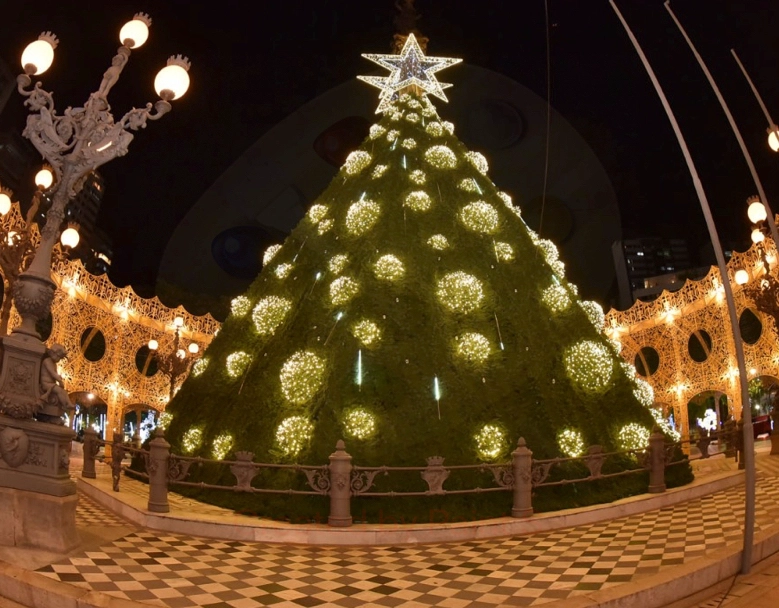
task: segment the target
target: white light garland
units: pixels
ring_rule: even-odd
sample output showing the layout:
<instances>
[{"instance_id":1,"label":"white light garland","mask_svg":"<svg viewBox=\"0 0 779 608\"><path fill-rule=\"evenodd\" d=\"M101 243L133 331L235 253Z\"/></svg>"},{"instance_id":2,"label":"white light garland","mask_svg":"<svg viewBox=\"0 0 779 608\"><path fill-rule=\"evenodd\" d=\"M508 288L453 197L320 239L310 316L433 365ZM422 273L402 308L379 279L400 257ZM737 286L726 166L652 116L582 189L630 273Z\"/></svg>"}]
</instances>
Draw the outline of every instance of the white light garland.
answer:
<instances>
[{"instance_id":1,"label":"white light garland","mask_svg":"<svg viewBox=\"0 0 779 608\"><path fill-rule=\"evenodd\" d=\"M376 345L381 341L382 331L374 322L367 319L363 319L352 325L351 330L352 334L366 347L371 347Z\"/></svg>"},{"instance_id":2,"label":"white light garland","mask_svg":"<svg viewBox=\"0 0 779 608\"><path fill-rule=\"evenodd\" d=\"M263 266L267 265L276 255L280 251L283 246L276 244L268 247L265 251L263 255Z\"/></svg>"},{"instance_id":3,"label":"white light garland","mask_svg":"<svg viewBox=\"0 0 779 608\"><path fill-rule=\"evenodd\" d=\"M609 386L613 373L614 363L608 348L598 343L586 339L565 349L564 354L564 360L567 372L572 381L584 392L594 394L604 392Z\"/></svg>"},{"instance_id":4,"label":"white light garland","mask_svg":"<svg viewBox=\"0 0 779 608\"><path fill-rule=\"evenodd\" d=\"M334 280L330 285L329 290L331 302L334 306L340 306L348 303L359 291L359 283L349 277L343 276Z\"/></svg>"},{"instance_id":5,"label":"white light garland","mask_svg":"<svg viewBox=\"0 0 779 608\"><path fill-rule=\"evenodd\" d=\"M292 303L290 300L276 296L268 296L261 299L255 307L252 313L252 318L257 333L263 336L273 335L276 331L283 323L292 307Z\"/></svg>"},{"instance_id":6,"label":"white light garland","mask_svg":"<svg viewBox=\"0 0 779 608\"><path fill-rule=\"evenodd\" d=\"M275 438L276 447L281 454L286 457L293 457L298 455L307 445L310 441L314 428L313 424L303 416L292 416L283 420L276 429Z\"/></svg>"},{"instance_id":7,"label":"white light garland","mask_svg":"<svg viewBox=\"0 0 779 608\"><path fill-rule=\"evenodd\" d=\"M387 254L380 257L374 264L374 272L376 277L381 280L390 281L398 281L405 275L405 267L401 260L391 254Z\"/></svg>"},{"instance_id":8,"label":"white light garland","mask_svg":"<svg viewBox=\"0 0 779 608\"><path fill-rule=\"evenodd\" d=\"M443 250L448 249L450 245L448 239L443 235L439 234L435 234L430 237L427 241L427 245L437 250Z\"/></svg>"},{"instance_id":9,"label":"white light garland","mask_svg":"<svg viewBox=\"0 0 779 608\"><path fill-rule=\"evenodd\" d=\"M583 438L580 432L573 429L568 428L560 431L557 435L557 442L562 453L566 456L572 458L577 458L583 455L585 446Z\"/></svg>"},{"instance_id":10,"label":"white light garland","mask_svg":"<svg viewBox=\"0 0 779 608\"><path fill-rule=\"evenodd\" d=\"M491 354L492 347L488 339L481 334L474 332L462 334L455 339L455 351L458 357L463 359L470 363L480 364L485 362Z\"/></svg>"},{"instance_id":11,"label":"white light garland","mask_svg":"<svg viewBox=\"0 0 779 608\"><path fill-rule=\"evenodd\" d=\"M468 160L480 173L484 175L488 172L489 166L487 161L483 154L478 152L468 151L465 155Z\"/></svg>"},{"instance_id":12,"label":"white light garland","mask_svg":"<svg viewBox=\"0 0 779 608\"><path fill-rule=\"evenodd\" d=\"M182 449L185 454L192 454L202 445L203 431L202 427L192 427L186 431L182 437Z\"/></svg>"},{"instance_id":13,"label":"white light garland","mask_svg":"<svg viewBox=\"0 0 779 608\"><path fill-rule=\"evenodd\" d=\"M584 310L591 323L600 333L603 329L605 324L605 315L601 306L596 301L581 301L580 305Z\"/></svg>"},{"instance_id":14,"label":"white light garland","mask_svg":"<svg viewBox=\"0 0 779 608\"><path fill-rule=\"evenodd\" d=\"M418 185L423 185L426 181L426 174L421 170L418 169L411 171L409 175L409 179L414 183Z\"/></svg>"},{"instance_id":15,"label":"white light garland","mask_svg":"<svg viewBox=\"0 0 779 608\"><path fill-rule=\"evenodd\" d=\"M432 199L425 191L421 190L413 191L407 194L404 201L404 206L414 211L428 211L432 204Z\"/></svg>"},{"instance_id":16,"label":"white light garland","mask_svg":"<svg viewBox=\"0 0 779 608\"><path fill-rule=\"evenodd\" d=\"M289 263L281 263L274 269L274 273L278 278L283 279L287 277L293 269L293 265Z\"/></svg>"},{"instance_id":17,"label":"white light garland","mask_svg":"<svg viewBox=\"0 0 779 608\"><path fill-rule=\"evenodd\" d=\"M345 222L348 232L354 236L358 236L363 234L372 228L378 220L381 213L381 207L376 203L370 200L362 200L354 203L348 209Z\"/></svg>"},{"instance_id":18,"label":"white light garland","mask_svg":"<svg viewBox=\"0 0 779 608\"><path fill-rule=\"evenodd\" d=\"M371 174L371 179L377 179L381 177L388 169L388 165L382 164L375 166Z\"/></svg>"},{"instance_id":19,"label":"white light garland","mask_svg":"<svg viewBox=\"0 0 779 608\"><path fill-rule=\"evenodd\" d=\"M637 450L646 448L649 444L650 430L636 423L629 423L621 428L618 434L618 440L620 448L624 450Z\"/></svg>"},{"instance_id":20,"label":"white light garland","mask_svg":"<svg viewBox=\"0 0 779 608\"><path fill-rule=\"evenodd\" d=\"M425 127L425 131L430 135L434 137L439 137L443 135L444 131L443 127L439 121L433 121L428 123Z\"/></svg>"},{"instance_id":21,"label":"white light garland","mask_svg":"<svg viewBox=\"0 0 779 608\"><path fill-rule=\"evenodd\" d=\"M440 303L449 310L460 313L469 313L478 309L482 303L484 296L482 284L477 278L462 271L456 271L446 275L438 280L436 294Z\"/></svg>"},{"instance_id":22,"label":"white light garland","mask_svg":"<svg viewBox=\"0 0 779 608\"><path fill-rule=\"evenodd\" d=\"M541 299L545 306L553 313L558 314L566 310L571 304L571 298L567 289L561 285L555 284L547 288L542 292Z\"/></svg>"},{"instance_id":23,"label":"white light garland","mask_svg":"<svg viewBox=\"0 0 779 608\"><path fill-rule=\"evenodd\" d=\"M318 232L321 236L331 230L334 225L333 219L327 219L323 220L319 223L318 228Z\"/></svg>"},{"instance_id":24,"label":"white light garland","mask_svg":"<svg viewBox=\"0 0 779 608\"><path fill-rule=\"evenodd\" d=\"M467 205L461 209L458 215L461 222L469 229L475 232L486 234L492 234L498 230L499 224L499 216L497 210L491 205L483 201L477 201Z\"/></svg>"},{"instance_id":25,"label":"white light garland","mask_svg":"<svg viewBox=\"0 0 779 608\"><path fill-rule=\"evenodd\" d=\"M346 434L353 438L361 440L367 439L374 435L376 430L376 421L375 416L362 407L357 407L347 410L344 414L342 421Z\"/></svg>"},{"instance_id":26,"label":"white light garland","mask_svg":"<svg viewBox=\"0 0 779 608\"><path fill-rule=\"evenodd\" d=\"M504 262L509 262L514 260L515 256L513 248L510 244L503 242L496 242L494 248L495 246L496 255L499 261Z\"/></svg>"},{"instance_id":27,"label":"white light garland","mask_svg":"<svg viewBox=\"0 0 779 608\"><path fill-rule=\"evenodd\" d=\"M251 302L248 297L244 296L238 296L231 301L231 314L236 317L240 318L246 315L250 311L251 307Z\"/></svg>"},{"instance_id":28,"label":"white light garland","mask_svg":"<svg viewBox=\"0 0 779 608\"><path fill-rule=\"evenodd\" d=\"M373 124L369 130L369 137L372 141L380 137L385 133L386 133L386 129L382 126L378 124Z\"/></svg>"},{"instance_id":29,"label":"white light garland","mask_svg":"<svg viewBox=\"0 0 779 608\"><path fill-rule=\"evenodd\" d=\"M440 169L454 169L457 165L457 158L453 151L448 147L444 145L437 145L429 148L425 151L424 156L425 160L434 167Z\"/></svg>"},{"instance_id":30,"label":"white light garland","mask_svg":"<svg viewBox=\"0 0 779 608\"><path fill-rule=\"evenodd\" d=\"M369 166L372 160L372 156L367 152L361 150L357 150L350 153L347 157L344 164L344 169L348 175L356 175Z\"/></svg>"},{"instance_id":31,"label":"white light garland","mask_svg":"<svg viewBox=\"0 0 779 608\"><path fill-rule=\"evenodd\" d=\"M416 140L412 138L406 138L401 141L401 145L404 149L411 150L415 148L416 148L417 144Z\"/></svg>"},{"instance_id":32,"label":"white light garland","mask_svg":"<svg viewBox=\"0 0 779 608\"><path fill-rule=\"evenodd\" d=\"M321 204L313 204L309 209L307 213L308 219L315 225L319 224L326 217L328 213L328 206Z\"/></svg>"},{"instance_id":33,"label":"white light garland","mask_svg":"<svg viewBox=\"0 0 779 608\"><path fill-rule=\"evenodd\" d=\"M476 453L481 460L488 461L493 461L499 458L507 449L506 433L498 424L484 424L479 431L473 436L476 444Z\"/></svg>"},{"instance_id":34,"label":"white light garland","mask_svg":"<svg viewBox=\"0 0 779 608\"><path fill-rule=\"evenodd\" d=\"M251 360L251 356L245 352L241 351L238 351L229 355L226 360L226 369L229 376L233 378L239 377L247 368Z\"/></svg>"},{"instance_id":35,"label":"white light garland","mask_svg":"<svg viewBox=\"0 0 779 608\"><path fill-rule=\"evenodd\" d=\"M330 259L328 263L328 267L329 271L336 275L340 274L347 264L348 262L348 256L344 254L337 254Z\"/></svg>"},{"instance_id":36,"label":"white light garland","mask_svg":"<svg viewBox=\"0 0 779 608\"><path fill-rule=\"evenodd\" d=\"M280 379L282 391L286 399L294 405L304 405L311 401L323 386L326 368L324 359L310 351L297 351L283 364L280 374Z\"/></svg>"},{"instance_id":37,"label":"white light garland","mask_svg":"<svg viewBox=\"0 0 779 608\"><path fill-rule=\"evenodd\" d=\"M223 460L233 447L234 440L232 436L226 432L215 437L212 442L212 454L215 460Z\"/></svg>"}]
</instances>

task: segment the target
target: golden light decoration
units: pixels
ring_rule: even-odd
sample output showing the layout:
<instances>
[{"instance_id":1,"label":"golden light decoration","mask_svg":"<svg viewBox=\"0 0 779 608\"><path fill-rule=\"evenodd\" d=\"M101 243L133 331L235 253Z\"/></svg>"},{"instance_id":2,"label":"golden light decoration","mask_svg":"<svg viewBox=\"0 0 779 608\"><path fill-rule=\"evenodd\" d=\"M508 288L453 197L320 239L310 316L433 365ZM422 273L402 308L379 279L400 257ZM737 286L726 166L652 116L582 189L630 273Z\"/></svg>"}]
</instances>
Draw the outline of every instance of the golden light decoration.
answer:
<instances>
[{"instance_id":1,"label":"golden light decoration","mask_svg":"<svg viewBox=\"0 0 779 608\"><path fill-rule=\"evenodd\" d=\"M482 426L478 432L474 435L477 456L482 460L487 461L494 461L504 454L508 447L505 430L497 424L490 423Z\"/></svg>"},{"instance_id":2,"label":"golden light decoration","mask_svg":"<svg viewBox=\"0 0 779 608\"><path fill-rule=\"evenodd\" d=\"M223 433L213 438L212 445L212 454L214 459L219 460L223 460L233 447L234 441L233 436L228 433Z\"/></svg>"},{"instance_id":3,"label":"golden light decoration","mask_svg":"<svg viewBox=\"0 0 779 608\"><path fill-rule=\"evenodd\" d=\"M347 174L351 176L359 174L362 171L369 166L372 161L372 156L367 152L361 150L357 150L350 153L347 157L344 164L344 168Z\"/></svg>"},{"instance_id":4,"label":"golden light decoration","mask_svg":"<svg viewBox=\"0 0 779 608\"><path fill-rule=\"evenodd\" d=\"M366 347L371 347L376 345L380 342L382 334L381 328L374 323L374 322L367 319L363 319L352 325L351 330L352 334Z\"/></svg>"},{"instance_id":5,"label":"golden light decoration","mask_svg":"<svg viewBox=\"0 0 779 608\"><path fill-rule=\"evenodd\" d=\"M470 151L465 153L465 155L468 160L481 174L485 175L489 171L489 166L487 161L483 154L478 152Z\"/></svg>"},{"instance_id":6,"label":"golden light decoration","mask_svg":"<svg viewBox=\"0 0 779 608\"><path fill-rule=\"evenodd\" d=\"M593 325L599 332L603 330L605 323L605 315L601 305L594 301L580 301L580 305L585 312L588 318Z\"/></svg>"},{"instance_id":7,"label":"golden light decoration","mask_svg":"<svg viewBox=\"0 0 779 608\"><path fill-rule=\"evenodd\" d=\"M355 296L359 293L359 283L349 277L343 276L334 280L330 285L329 290L331 302L334 306L340 306L348 303Z\"/></svg>"},{"instance_id":8,"label":"golden light decoration","mask_svg":"<svg viewBox=\"0 0 779 608\"><path fill-rule=\"evenodd\" d=\"M287 400L296 405L304 405L313 399L324 384L324 380L326 367L324 359L311 351L297 351L283 365L280 372L280 377L282 392Z\"/></svg>"},{"instance_id":9,"label":"golden light decoration","mask_svg":"<svg viewBox=\"0 0 779 608\"><path fill-rule=\"evenodd\" d=\"M412 138L405 138L401 143L401 147L408 150L412 150L412 149L416 148L417 144L416 140Z\"/></svg>"},{"instance_id":10,"label":"golden light decoration","mask_svg":"<svg viewBox=\"0 0 779 608\"><path fill-rule=\"evenodd\" d=\"M624 450L638 450L646 448L649 444L650 430L636 423L630 423L623 426L618 433L618 440L620 448Z\"/></svg>"},{"instance_id":11,"label":"golden light decoration","mask_svg":"<svg viewBox=\"0 0 779 608\"><path fill-rule=\"evenodd\" d=\"M400 133L397 129L393 129L387 132L387 140L391 143L395 141L399 137Z\"/></svg>"},{"instance_id":12,"label":"golden light decoration","mask_svg":"<svg viewBox=\"0 0 779 608\"><path fill-rule=\"evenodd\" d=\"M226 367L228 375L233 378L239 377L248 367L251 361L251 356L247 353L242 351L238 351L229 355L226 360Z\"/></svg>"},{"instance_id":13,"label":"golden light decoration","mask_svg":"<svg viewBox=\"0 0 779 608\"><path fill-rule=\"evenodd\" d=\"M440 303L446 308L454 312L467 314L478 309L484 300L484 294L481 281L473 276L461 271L457 271L447 274L438 281L436 293Z\"/></svg>"},{"instance_id":14,"label":"golden light decoration","mask_svg":"<svg viewBox=\"0 0 779 608\"><path fill-rule=\"evenodd\" d=\"M407 194L404 200L404 206L415 211L428 211L432 205L432 199L425 191L421 190L413 191Z\"/></svg>"},{"instance_id":15,"label":"golden light decoration","mask_svg":"<svg viewBox=\"0 0 779 608\"><path fill-rule=\"evenodd\" d=\"M231 301L231 314L236 317L240 318L246 315L250 311L251 307L251 302L249 298L245 296L238 296Z\"/></svg>"},{"instance_id":16,"label":"golden light decoration","mask_svg":"<svg viewBox=\"0 0 779 608\"><path fill-rule=\"evenodd\" d=\"M369 136L372 141L380 137L385 133L386 133L386 129L382 126L378 124L373 124L369 130Z\"/></svg>"},{"instance_id":17,"label":"golden light decoration","mask_svg":"<svg viewBox=\"0 0 779 608\"><path fill-rule=\"evenodd\" d=\"M375 225L379 218L381 213L381 207L376 203L370 200L363 200L353 203L348 209L345 222L346 227L350 234L357 236L361 235L368 231Z\"/></svg>"},{"instance_id":18,"label":"golden light decoration","mask_svg":"<svg viewBox=\"0 0 779 608\"><path fill-rule=\"evenodd\" d=\"M281 249L282 245L276 244L268 247L265 251L263 255L263 266L267 265L276 255Z\"/></svg>"},{"instance_id":19,"label":"golden light decoration","mask_svg":"<svg viewBox=\"0 0 779 608\"><path fill-rule=\"evenodd\" d=\"M371 174L371 179L377 179L381 177L387 170L389 166L385 164L381 164L376 166L375 166Z\"/></svg>"},{"instance_id":20,"label":"golden light decoration","mask_svg":"<svg viewBox=\"0 0 779 608\"><path fill-rule=\"evenodd\" d=\"M321 204L313 204L309 209L307 213L308 219L315 225L319 224L323 220L324 220L328 213L328 206Z\"/></svg>"},{"instance_id":21,"label":"golden light decoration","mask_svg":"<svg viewBox=\"0 0 779 608\"><path fill-rule=\"evenodd\" d=\"M409 179L414 183L418 185L423 185L426 181L426 174L421 170L418 169L411 171L409 175Z\"/></svg>"},{"instance_id":22,"label":"golden light decoration","mask_svg":"<svg viewBox=\"0 0 779 608\"><path fill-rule=\"evenodd\" d=\"M380 257L374 264L374 272L376 277L381 280L390 281L398 281L405 275L405 265L395 255L387 254Z\"/></svg>"},{"instance_id":23,"label":"golden light decoration","mask_svg":"<svg viewBox=\"0 0 779 608\"><path fill-rule=\"evenodd\" d=\"M430 237L427 241L427 245L439 251L447 249L450 245L448 239L443 235L439 234L435 234Z\"/></svg>"},{"instance_id":24,"label":"golden light decoration","mask_svg":"<svg viewBox=\"0 0 779 608\"><path fill-rule=\"evenodd\" d=\"M481 334L474 332L470 332L459 335L455 340L455 351L457 356L465 360L470 363L482 364L490 357L492 347L488 339Z\"/></svg>"},{"instance_id":25,"label":"golden light decoration","mask_svg":"<svg viewBox=\"0 0 779 608\"><path fill-rule=\"evenodd\" d=\"M566 348L564 352L564 360L567 373L576 386L586 393L596 394L604 392L608 387L612 379L614 364L609 350L601 344L588 340L584 340Z\"/></svg>"},{"instance_id":26,"label":"golden light decoration","mask_svg":"<svg viewBox=\"0 0 779 608\"><path fill-rule=\"evenodd\" d=\"M163 429L167 429L172 421L173 417L171 413L166 411L164 411L159 414L156 426Z\"/></svg>"},{"instance_id":27,"label":"golden light decoration","mask_svg":"<svg viewBox=\"0 0 779 608\"><path fill-rule=\"evenodd\" d=\"M274 273L278 278L283 279L287 277L293 269L293 265L289 263L281 263L274 269Z\"/></svg>"},{"instance_id":28,"label":"golden light decoration","mask_svg":"<svg viewBox=\"0 0 779 608\"><path fill-rule=\"evenodd\" d=\"M362 407L356 407L345 411L342 421L346 434L351 437L361 440L367 439L374 435L376 430L376 421L375 416Z\"/></svg>"},{"instance_id":29,"label":"golden light decoration","mask_svg":"<svg viewBox=\"0 0 779 608\"><path fill-rule=\"evenodd\" d=\"M436 121L433 121L428 123L425 127L425 132L434 137L439 137L445 132L440 122Z\"/></svg>"},{"instance_id":30,"label":"golden light decoration","mask_svg":"<svg viewBox=\"0 0 779 608\"><path fill-rule=\"evenodd\" d=\"M644 407L651 408L654 403L654 389L649 383L642 379L637 377L633 377L634 388L633 393L636 398Z\"/></svg>"},{"instance_id":31,"label":"golden light decoration","mask_svg":"<svg viewBox=\"0 0 779 608\"><path fill-rule=\"evenodd\" d=\"M276 296L266 296L259 301L252 312L252 319L256 330L258 334L264 336L273 335L282 324L293 306L290 300Z\"/></svg>"},{"instance_id":32,"label":"golden light decoration","mask_svg":"<svg viewBox=\"0 0 779 608\"><path fill-rule=\"evenodd\" d=\"M191 371L191 375L194 377L199 377L204 373L208 366L210 360L209 357L202 357L196 361L192 366Z\"/></svg>"},{"instance_id":33,"label":"golden light decoration","mask_svg":"<svg viewBox=\"0 0 779 608\"><path fill-rule=\"evenodd\" d=\"M328 267L329 271L336 275L342 273L340 272L344 269L348 262L348 256L345 254L337 254L330 259L328 263Z\"/></svg>"},{"instance_id":34,"label":"golden light decoration","mask_svg":"<svg viewBox=\"0 0 779 608\"><path fill-rule=\"evenodd\" d=\"M583 437L579 431L567 428L560 431L557 435L557 443L562 453L566 456L572 458L576 458L583 455L585 446Z\"/></svg>"},{"instance_id":35,"label":"golden light decoration","mask_svg":"<svg viewBox=\"0 0 779 608\"><path fill-rule=\"evenodd\" d=\"M427 162L434 167L440 169L453 169L457 167L457 158L453 151L448 147L444 145L436 145L427 149L424 154L424 157Z\"/></svg>"},{"instance_id":36,"label":"golden light decoration","mask_svg":"<svg viewBox=\"0 0 779 608\"><path fill-rule=\"evenodd\" d=\"M328 218L328 219L323 220L319 223L318 228L318 232L321 236L326 233L333 228L334 224L333 220Z\"/></svg>"},{"instance_id":37,"label":"golden light decoration","mask_svg":"<svg viewBox=\"0 0 779 608\"><path fill-rule=\"evenodd\" d=\"M182 437L182 449L184 453L189 454L193 453L201 446L203 437L203 431L202 427L192 427L186 431Z\"/></svg>"},{"instance_id":38,"label":"golden light decoration","mask_svg":"<svg viewBox=\"0 0 779 608\"><path fill-rule=\"evenodd\" d=\"M571 298L567 289L561 285L557 284L553 284L542 292L541 299L545 306L553 313L558 314L566 310L571 304Z\"/></svg>"},{"instance_id":39,"label":"golden light decoration","mask_svg":"<svg viewBox=\"0 0 779 608\"><path fill-rule=\"evenodd\" d=\"M498 191L497 195L503 202L506 207L513 211L515 210L513 203L512 197L504 191Z\"/></svg>"},{"instance_id":40,"label":"golden light decoration","mask_svg":"<svg viewBox=\"0 0 779 608\"><path fill-rule=\"evenodd\" d=\"M314 428L313 424L309 420L302 416L292 416L283 420L276 429L275 440L276 447L283 456L290 457L296 456L309 444Z\"/></svg>"},{"instance_id":41,"label":"golden light decoration","mask_svg":"<svg viewBox=\"0 0 779 608\"><path fill-rule=\"evenodd\" d=\"M496 242L494 246L495 248L496 255L499 261L504 262L509 262L514 260L515 256L514 249L510 244L503 242Z\"/></svg>"},{"instance_id":42,"label":"golden light decoration","mask_svg":"<svg viewBox=\"0 0 779 608\"><path fill-rule=\"evenodd\" d=\"M454 124L451 122L447 121L443 121L441 124L446 132L451 135L454 134Z\"/></svg>"},{"instance_id":43,"label":"golden light decoration","mask_svg":"<svg viewBox=\"0 0 779 608\"><path fill-rule=\"evenodd\" d=\"M477 182L472 178L463 178L458 184L458 188L464 191L472 193L479 193L480 191Z\"/></svg>"},{"instance_id":44,"label":"golden light decoration","mask_svg":"<svg viewBox=\"0 0 779 608\"><path fill-rule=\"evenodd\" d=\"M464 206L458 214L460 221L470 230L484 234L493 234L499 229L499 216L497 210L491 205L483 201L477 201Z\"/></svg>"}]
</instances>

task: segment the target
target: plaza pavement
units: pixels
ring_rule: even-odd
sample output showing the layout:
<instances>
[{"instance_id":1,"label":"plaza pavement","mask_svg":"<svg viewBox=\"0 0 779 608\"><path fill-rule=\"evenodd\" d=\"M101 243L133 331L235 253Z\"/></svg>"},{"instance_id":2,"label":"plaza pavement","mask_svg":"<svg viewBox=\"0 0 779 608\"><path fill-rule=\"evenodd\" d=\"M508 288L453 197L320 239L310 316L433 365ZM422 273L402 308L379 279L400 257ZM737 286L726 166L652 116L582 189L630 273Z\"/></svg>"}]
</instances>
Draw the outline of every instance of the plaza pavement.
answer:
<instances>
[{"instance_id":1,"label":"plaza pavement","mask_svg":"<svg viewBox=\"0 0 779 608\"><path fill-rule=\"evenodd\" d=\"M720 491L667 507L612 520L511 537L453 543L344 547L278 544L214 539L144 528L119 517L81 492L76 518L84 545L68 556L16 549L0 549L0 595L35 608L138 608L151 605L178 608L203 605L211 608L300 607L436 606L449 608L545 605L552 608L672 606L676 608L724 606L758 608L779 607L779 556L763 560L749 576L733 578L740 562L744 497L743 483ZM756 557L779 550L779 457L770 457L763 444L757 455ZM734 461L720 457L694 462L698 478L736 476ZM172 510L184 510L193 521L220 510L171 494ZM142 484L124 478L119 497L146 495ZM108 467L100 469L98 481L108 482Z\"/></svg>"}]
</instances>

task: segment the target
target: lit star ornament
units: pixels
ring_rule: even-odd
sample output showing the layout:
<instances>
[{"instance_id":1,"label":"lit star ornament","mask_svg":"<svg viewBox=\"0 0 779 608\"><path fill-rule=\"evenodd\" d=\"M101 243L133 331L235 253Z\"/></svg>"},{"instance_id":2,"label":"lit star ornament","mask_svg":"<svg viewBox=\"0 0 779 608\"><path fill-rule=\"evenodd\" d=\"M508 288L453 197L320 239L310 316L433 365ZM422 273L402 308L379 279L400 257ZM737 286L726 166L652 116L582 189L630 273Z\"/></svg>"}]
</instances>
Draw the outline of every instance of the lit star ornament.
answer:
<instances>
[{"instance_id":1,"label":"lit star ornament","mask_svg":"<svg viewBox=\"0 0 779 608\"><path fill-rule=\"evenodd\" d=\"M386 77L372 76L357 76L361 80L381 89L380 100L376 113L381 113L389 108L392 101L406 88L415 87L425 93L433 95L444 101L449 101L442 90L452 85L440 82L435 78L435 73L462 61L462 59L425 56L414 35L409 34L399 55L371 54L363 54L362 56L391 71L390 75Z\"/></svg>"}]
</instances>

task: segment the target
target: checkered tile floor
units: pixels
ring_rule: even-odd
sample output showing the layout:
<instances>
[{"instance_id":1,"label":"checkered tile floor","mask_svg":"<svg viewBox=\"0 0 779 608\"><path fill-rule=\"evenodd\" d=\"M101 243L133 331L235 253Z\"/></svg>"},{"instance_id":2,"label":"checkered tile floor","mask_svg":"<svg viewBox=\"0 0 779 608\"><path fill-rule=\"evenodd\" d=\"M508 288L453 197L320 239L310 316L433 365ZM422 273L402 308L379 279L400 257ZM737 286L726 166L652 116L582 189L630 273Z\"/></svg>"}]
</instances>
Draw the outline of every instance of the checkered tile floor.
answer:
<instances>
[{"instance_id":1,"label":"checkered tile floor","mask_svg":"<svg viewBox=\"0 0 779 608\"><path fill-rule=\"evenodd\" d=\"M744 499L743 489L736 488L670 508L602 523L529 536L472 542L408 547L372 547L350 548L289 546L216 540L137 529L117 541L37 570L46 576L120 597L173 608L204 605L213 608L291 607L436 606L453 608L536 605L616 585L672 567L726 545L740 542ZM757 531L779 522L779 485L774 475L779 468L762 466L757 488ZM80 511L81 521L87 524L98 518L100 526L115 518L89 506ZM757 458L760 465L768 456Z\"/></svg>"}]
</instances>

